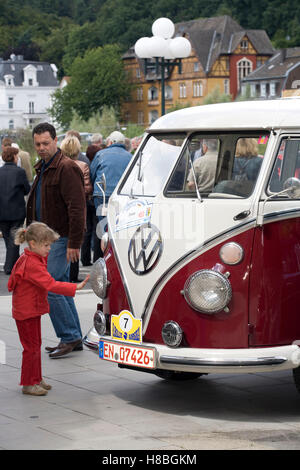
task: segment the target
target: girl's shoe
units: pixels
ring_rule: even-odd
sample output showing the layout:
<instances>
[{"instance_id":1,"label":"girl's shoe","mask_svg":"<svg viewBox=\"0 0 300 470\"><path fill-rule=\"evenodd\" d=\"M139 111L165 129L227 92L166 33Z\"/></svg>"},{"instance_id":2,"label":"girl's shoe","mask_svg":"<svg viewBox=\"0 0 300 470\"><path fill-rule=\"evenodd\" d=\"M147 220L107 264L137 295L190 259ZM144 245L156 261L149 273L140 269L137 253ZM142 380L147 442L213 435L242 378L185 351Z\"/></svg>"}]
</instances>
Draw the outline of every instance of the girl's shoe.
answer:
<instances>
[{"instance_id":1,"label":"girl's shoe","mask_svg":"<svg viewBox=\"0 0 300 470\"><path fill-rule=\"evenodd\" d=\"M37 384L30 386L23 386L22 391L23 394L25 394L37 396L47 395L48 392L44 388Z\"/></svg>"},{"instance_id":2,"label":"girl's shoe","mask_svg":"<svg viewBox=\"0 0 300 470\"><path fill-rule=\"evenodd\" d=\"M41 387L46 390L51 390L52 388L52 386L51 385L46 383L44 380L45 379L42 379L39 385Z\"/></svg>"}]
</instances>

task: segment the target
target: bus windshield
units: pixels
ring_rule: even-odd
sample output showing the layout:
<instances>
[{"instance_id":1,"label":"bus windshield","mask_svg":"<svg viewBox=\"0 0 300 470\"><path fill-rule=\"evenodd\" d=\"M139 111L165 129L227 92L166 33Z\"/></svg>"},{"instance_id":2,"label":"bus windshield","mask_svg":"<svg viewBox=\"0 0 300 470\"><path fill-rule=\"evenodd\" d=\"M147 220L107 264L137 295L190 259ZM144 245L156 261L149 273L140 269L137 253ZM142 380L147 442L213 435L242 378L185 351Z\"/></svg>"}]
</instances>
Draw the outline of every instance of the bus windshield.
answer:
<instances>
[{"instance_id":1,"label":"bus windshield","mask_svg":"<svg viewBox=\"0 0 300 470\"><path fill-rule=\"evenodd\" d=\"M171 171L177 161L181 151L183 143L185 139L185 134L161 134L159 135L151 135L146 141L136 156L135 161L128 176L120 190L120 194L133 196L137 197L142 196L156 196L164 187Z\"/></svg>"}]
</instances>

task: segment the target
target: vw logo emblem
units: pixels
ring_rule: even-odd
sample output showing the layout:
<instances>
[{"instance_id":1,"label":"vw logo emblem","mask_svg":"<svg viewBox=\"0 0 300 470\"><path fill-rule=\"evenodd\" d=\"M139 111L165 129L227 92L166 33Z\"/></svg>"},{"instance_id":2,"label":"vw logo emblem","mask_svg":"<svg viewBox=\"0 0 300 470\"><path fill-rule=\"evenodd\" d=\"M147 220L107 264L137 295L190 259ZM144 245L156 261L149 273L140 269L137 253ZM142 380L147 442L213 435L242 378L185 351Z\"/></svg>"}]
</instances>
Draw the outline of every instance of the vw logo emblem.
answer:
<instances>
[{"instance_id":1,"label":"vw logo emblem","mask_svg":"<svg viewBox=\"0 0 300 470\"><path fill-rule=\"evenodd\" d=\"M133 272L139 275L144 275L153 269L159 260L162 252L162 239L159 231L153 224L148 223L142 225L137 229L132 238L129 245L128 258L130 266Z\"/></svg>"}]
</instances>

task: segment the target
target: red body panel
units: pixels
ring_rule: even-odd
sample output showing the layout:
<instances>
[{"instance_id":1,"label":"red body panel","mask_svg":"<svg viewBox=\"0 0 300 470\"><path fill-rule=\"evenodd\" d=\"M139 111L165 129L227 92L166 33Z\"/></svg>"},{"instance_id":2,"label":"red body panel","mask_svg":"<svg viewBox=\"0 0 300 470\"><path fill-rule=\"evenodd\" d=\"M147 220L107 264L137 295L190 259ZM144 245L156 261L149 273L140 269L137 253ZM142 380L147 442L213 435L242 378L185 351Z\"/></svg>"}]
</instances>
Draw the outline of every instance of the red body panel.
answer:
<instances>
[{"instance_id":1,"label":"red body panel","mask_svg":"<svg viewBox=\"0 0 300 470\"><path fill-rule=\"evenodd\" d=\"M218 254L223 242L194 259L172 276L160 293L150 314L150 319L143 340L152 343L162 344L161 330L165 322L172 320L177 322L184 332L184 345L195 348L241 348L289 344L296 340L300 340L300 220L295 218L265 225L261 228L251 229L226 241L235 241L244 248L245 256L240 264L233 266L223 265ZM222 267L221 272L229 272L233 295L229 306L229 313L223 312L212 315L203 314L196 311L189 306L181 292L188 277L199 269L211 269L218 264ZM121 310L130 308L117 263L112 248L105 257L110 285L104 305L104 313L119 314Z\"/></svg>"},{"instance_id":2,"label":"red body panel","mask_svg":"<svg viewBox=\"0 0 300 470\"><path fill-rule=\"evenodd\" d=\"M224 242L209 250L190 262L172 277L164 287L155 304L147 330L144 336L144 342L162 343L161 332L163 326L166 321L173 320L179 324L184 332L185 345L195 348L248 348L248 301L249 271L254 230L250 230L231 239L241 245L245 251L244 259L239 265L231 266L223 265L223 272L230 271L230 280L233 292L233 296L229 305L230 313L221 312L213 315L202 314L189 307L181 292L188 277L195 272L201 269L210 269L221 262L219 255L219 251Z\"/></svg>"},{"instance_id":3,"label":"red body panel","mask_svg":"<svg viewBox=\"0 0 300 470\"><path fill-rule=\"evenodd\" d=\"M290 344L295 340L300 339L300 220L296 218L266 224L261 228L257 228L255 233L250 284L251 297L250 302L249 319L253 327L253 334L250 338L250 345L275 345Z\"/></svg>"},{"instance_id":4,"label":"red body panel","mask_svg":"<svg viewBox=\"0 0 300 470\"><path fill-rule=\"evenodd\" d=\"M111 246L110 246L104 258L106 263L107 270L108 276L108 280L111 284L108 289L108 295L106 299L104 299L103 306L103 312L106 314L117 315L124 309L129 310L129 304L124 287L118 266Z\"/></svg>"}]
</instances>

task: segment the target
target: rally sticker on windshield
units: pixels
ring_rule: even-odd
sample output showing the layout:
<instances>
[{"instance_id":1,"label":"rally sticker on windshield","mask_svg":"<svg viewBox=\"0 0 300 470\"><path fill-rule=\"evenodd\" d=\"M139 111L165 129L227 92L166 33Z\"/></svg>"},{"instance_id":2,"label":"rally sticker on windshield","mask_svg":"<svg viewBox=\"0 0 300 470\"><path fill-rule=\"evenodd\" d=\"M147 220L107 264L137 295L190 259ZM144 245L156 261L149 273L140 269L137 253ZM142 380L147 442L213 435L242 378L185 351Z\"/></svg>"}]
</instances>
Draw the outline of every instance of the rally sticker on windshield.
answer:
<instances>
[{"instance_id":1,"label":"rally sticker on windshield","mask_svg":"<svg viewBox=\"0 0 300 470\"><path fill-rule=\"evenodd\" d=\"M121 230L126 229L130 227L138 226L151 221L152 207L153 203L149 203L145 200L135 200L129 202L119 214L117 214L116 219L115 231L117 232Z\"/></svg>"}]
</instances>

